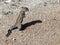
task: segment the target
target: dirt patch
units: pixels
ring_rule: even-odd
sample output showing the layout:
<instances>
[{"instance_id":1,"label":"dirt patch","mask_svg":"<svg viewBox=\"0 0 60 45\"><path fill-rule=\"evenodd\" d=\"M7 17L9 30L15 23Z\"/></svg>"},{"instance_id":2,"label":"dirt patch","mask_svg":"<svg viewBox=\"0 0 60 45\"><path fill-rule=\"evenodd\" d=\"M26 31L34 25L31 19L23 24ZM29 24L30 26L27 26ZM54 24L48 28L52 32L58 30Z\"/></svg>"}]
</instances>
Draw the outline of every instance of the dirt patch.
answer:
<instances>
[{"instance_id":1,"label":"dirt patch","mask_svg":"<svg viewBox=\"0 0 60 45\"><path fill-rule=\"evenodd\" d=\"M6 35L10 26L14 24L16 19L18 15L17 14L21 8L23 6L24 6L25 3L23 3L24 1L20 2L15 4L17 5L11 6L11 4L4 4L2 1L0 4L0 8L1 6L0 11L1 9L0 14L1 15L0 18L1 16L0 21L0 45L60 45L60 14L59 16L60 12L60 5L58 4L46 3L46 6L45 4L44 6L45 3L40 3L35 6L31 6L30 4L30 7L29 7L28 2L27 0L26 4L27 2L27 6L29 9L29 11L30 12L26 13L26 16L23 21L22 25L21 30L17 29L13 30L11 34L10 33L9 37L6 37ZM1 12L5 11L3 12L8 12L9 10L13 12L14 14L13 16L12 13L10 13L6 15Z\"/></svg>"}]
</instances>

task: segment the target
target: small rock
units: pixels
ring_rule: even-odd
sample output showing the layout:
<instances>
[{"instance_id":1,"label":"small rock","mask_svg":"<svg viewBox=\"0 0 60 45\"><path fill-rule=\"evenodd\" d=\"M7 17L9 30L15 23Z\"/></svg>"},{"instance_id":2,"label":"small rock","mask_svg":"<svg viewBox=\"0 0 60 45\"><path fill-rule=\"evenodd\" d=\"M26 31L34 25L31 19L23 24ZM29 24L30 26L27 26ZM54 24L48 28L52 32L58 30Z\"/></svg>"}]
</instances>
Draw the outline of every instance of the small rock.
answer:
<instances>
[{"instance_id":1,"label":"small rock","mask_svg":"<svg viewBox=\"0 0 60 45\"><path fill-rule=\"evenodd\" d=\"M16 40L16 38L13 38L14 43Z\"/></svg>"}]
</instances>

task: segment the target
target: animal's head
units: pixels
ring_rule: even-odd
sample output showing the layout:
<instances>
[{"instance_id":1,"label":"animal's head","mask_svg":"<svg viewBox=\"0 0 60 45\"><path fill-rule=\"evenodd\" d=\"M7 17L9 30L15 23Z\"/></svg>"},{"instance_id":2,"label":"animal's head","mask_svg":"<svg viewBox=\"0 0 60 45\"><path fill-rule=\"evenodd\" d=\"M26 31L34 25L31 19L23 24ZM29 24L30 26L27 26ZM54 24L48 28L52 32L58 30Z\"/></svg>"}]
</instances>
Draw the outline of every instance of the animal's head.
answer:
<instances>
[{"instance_id":1,"label":"animal's head","mask_svg":"<svg viewBox=\"0 0 60 45\"><path fill-rule=\"evenodd\" d=\"M26 7L22 7L22 10L26 12L30 10Z\"/></svg>"}]
</instances>

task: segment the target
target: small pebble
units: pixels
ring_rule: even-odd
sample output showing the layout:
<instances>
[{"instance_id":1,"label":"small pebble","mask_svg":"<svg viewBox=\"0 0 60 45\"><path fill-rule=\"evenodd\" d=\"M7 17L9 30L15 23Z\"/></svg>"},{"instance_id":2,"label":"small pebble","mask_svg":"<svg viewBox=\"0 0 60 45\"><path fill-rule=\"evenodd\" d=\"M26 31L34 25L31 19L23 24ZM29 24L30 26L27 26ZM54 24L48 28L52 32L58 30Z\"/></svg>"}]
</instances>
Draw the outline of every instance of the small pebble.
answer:
<instances>
[{"instance_id":1,"label":"small pebble","mask_svg":"<svg viewBox=\"0 0 60 45\"><path fill-rule=\"evenodd\" d=\"M16 38L13 38L13 41L16 42Z\"/></svg>"},{"instance_id":2,"label":"small pebble","mask_svg":"<svg viewBox=\"0 0 60 45\"><path fill-rule=\"evenodd\" d=\"M14 37L13 40L16 40Z\"/></svg>"},{"instance_id":3,"label":"small pebble","mask_svg":"<svg viewBox=\"0 0 60 45\"><path fill-rule=\"evenodd\" d=\"M45 20L47 19L43 19L43 22L47 21Z\"/></svg>"}]
</instances>

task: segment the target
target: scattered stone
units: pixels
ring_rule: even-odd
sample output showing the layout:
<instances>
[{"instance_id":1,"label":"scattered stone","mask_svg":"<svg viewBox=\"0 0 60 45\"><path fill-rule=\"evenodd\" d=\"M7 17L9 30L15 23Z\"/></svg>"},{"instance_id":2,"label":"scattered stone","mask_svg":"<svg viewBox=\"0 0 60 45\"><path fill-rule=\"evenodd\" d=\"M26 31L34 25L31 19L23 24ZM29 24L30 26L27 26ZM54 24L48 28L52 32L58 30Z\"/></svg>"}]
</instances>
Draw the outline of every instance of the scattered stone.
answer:
<instances>
[{"instance_id":1,"label":"scattered stone","mask_svg":"<svg viewBox=\"0 0 60 45\"><path fill-rule=\"evenodd\" d=\"M13 38L13 41L16 42L16 38Z\"/></svg>"}]
</instances>

